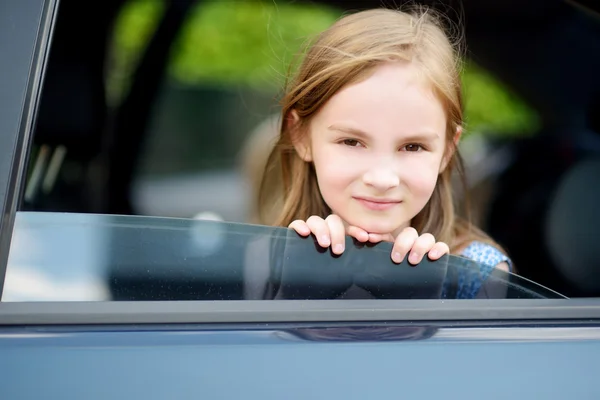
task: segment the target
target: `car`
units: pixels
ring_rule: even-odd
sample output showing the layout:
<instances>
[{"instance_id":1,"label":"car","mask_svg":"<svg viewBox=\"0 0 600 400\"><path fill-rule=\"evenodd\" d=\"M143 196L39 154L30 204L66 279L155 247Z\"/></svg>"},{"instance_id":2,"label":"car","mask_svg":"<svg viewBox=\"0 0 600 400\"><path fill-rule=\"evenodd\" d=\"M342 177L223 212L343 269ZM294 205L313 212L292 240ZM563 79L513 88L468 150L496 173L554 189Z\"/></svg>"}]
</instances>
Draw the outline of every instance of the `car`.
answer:
<instances>
[{"instance_id":1,"label":"car","mask_svg":"<svg viewBox=\"0 0 600 400\"><path fill-rule=\"evenodd\" d=\"M477 263L452 254L434 262L426 260L415 266L390 262L391 244L363 245L347 237L347 252L338 257L316 245L312 237L302 238L289 229L213 219L138 215L128 212L97 212L64 180L61 195L39 202L26 201L39 170L32 149L39 138L43 100L53 51L58 47L62 5L78 3L54 0L6 1L0 14L0 66L0 87L4 88L0 108L0 191L2 211L0 221L0 399L199 398L373 398L382 396L488 398L598 398L600 387L595 374L600 356L600 298L569 295L525 276L496 270L485 276ZM597 165L592 158L578 159L555 183L560 188L551 207L558 228L549 230L548 239L556 245L550 256L556 264L581 272L580 281L594 278L594 215L587 213L597 196L588 190ZM57 108L55 125L65 129L81 121L73 110ZM519 269L544 271L546 255L536 253L528 259L531 265L517 264ZM460 298L458 281L479 287L477 298ZM571 236L586 244L587 249L561 248ZM86 163L92 153L81 150L74 157ZM37 156L48 149L38 145ZM68 135L52 144L59 147ZM38 182L43 192L45 177ZM57 74L70 82L68 74Z\"/></svg>"}]
</instances>

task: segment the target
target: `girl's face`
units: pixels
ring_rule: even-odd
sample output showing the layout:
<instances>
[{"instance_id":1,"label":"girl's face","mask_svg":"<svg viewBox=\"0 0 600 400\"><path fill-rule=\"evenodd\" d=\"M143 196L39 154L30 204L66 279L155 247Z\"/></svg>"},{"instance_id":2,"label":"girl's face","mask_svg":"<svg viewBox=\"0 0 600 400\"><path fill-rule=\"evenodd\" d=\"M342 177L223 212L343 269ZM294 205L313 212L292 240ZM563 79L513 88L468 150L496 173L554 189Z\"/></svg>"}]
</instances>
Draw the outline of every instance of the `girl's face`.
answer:
<instances>
[{"instance_id":1,"label":"girl's face","mask_svg":"<svg viewBox=\"0 0 600 400\"><path fill-rule=\"evenodd\" d=\"M322 197L333 213L341 217L346 224L359 227L371 233L392 233L396 236L422 210L431 197L439 175L446 163L444 155L446 146L446 118L442 105L418 76L413 64L405 62L396 62L380 65L368 79L344 88L331 98L315 116L311 122L309 135L295 147L304 161L313 161Z\"/></svg>"}]
</instances>

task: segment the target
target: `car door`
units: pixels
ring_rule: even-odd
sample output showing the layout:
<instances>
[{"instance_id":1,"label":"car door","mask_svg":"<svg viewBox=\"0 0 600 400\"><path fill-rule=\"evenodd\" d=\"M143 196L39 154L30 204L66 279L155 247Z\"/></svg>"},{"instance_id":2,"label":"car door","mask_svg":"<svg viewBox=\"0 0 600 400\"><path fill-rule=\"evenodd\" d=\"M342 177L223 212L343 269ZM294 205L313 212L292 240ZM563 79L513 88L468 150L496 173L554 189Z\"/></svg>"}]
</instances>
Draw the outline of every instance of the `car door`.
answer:
<instances>
[{"instance_id":1,"label":"car door","mask_svg":"<svg viewBox=\"0 0 600 400\"><path fill-rule=\"evenodd\" d=\"M199 300L197 287L187 292L167 273L183 274L185 283L191 281L190 272L222 280L201 292L225 293L223 282L239 279L243 264L221 240L224 234L235 245L252 246L255 233L286 236L295 260L308 269L342 268L342 257L332 261L327 253L309 252L313 244L289 234L287 230L213 221L168 218L29 211L20 208L27 168L35 121L58 3L51 0L3 2L0 18L0 86L3 90L0 111L0 194L2 202L0 229L0 296L12 290L24 297L0 302L0 398L14 399L187 398L334 398L355 399L396 396L438 399L442 397L485 398L599 398L600 388L596 374L600 357L600 299L535 298L536 285L523 279L513 281L505 274L497 277L508 286L518 284L526 298L461 300L432 298L403 298L256 300L217 297ZM92 270L92 263L102 259L106 266L126 266L133 278L159 278L153 292L142 286L141 292L119 292L124 298L111 297L89 285L78 291L70 291L68 286L33 287L44 280L38 277L26 283L13 280L10 288L5 287L7 266L19 271L21 259L23 265L57 273L63 283L78 273ZM361 264L401 274L419 274L422 269L391 270L384 250L373 256L374 249L356 249L356 253L378 262ZM39 237L41 246L21 245L29 240ZM275 259L283 260L286 248ZM426 268L437 272L434 262ZM165 296L165 291L182 297ZM106 278L105 270L96 275Z\"/></svg>"}]
</instances>

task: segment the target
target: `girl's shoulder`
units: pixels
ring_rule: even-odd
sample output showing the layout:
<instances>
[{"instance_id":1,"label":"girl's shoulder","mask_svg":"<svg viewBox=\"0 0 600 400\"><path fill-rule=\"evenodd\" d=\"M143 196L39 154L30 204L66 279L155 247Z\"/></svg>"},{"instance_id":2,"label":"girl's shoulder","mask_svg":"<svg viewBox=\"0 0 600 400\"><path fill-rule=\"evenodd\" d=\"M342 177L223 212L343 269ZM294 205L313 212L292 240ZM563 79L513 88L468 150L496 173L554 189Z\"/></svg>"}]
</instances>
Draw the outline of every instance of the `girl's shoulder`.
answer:
<instances>
[{"instance_id":1,"label":"girl's shoulder","mask_svg":"<svg viewBox=\"0 0 600 400\"><path fill-rule=\"evenodd\" d=\"M479 241L473 241L460 252L460 255L486 267L488 267L490 271L503 262L507 264L510 272L512 272L512 263L509 257L504 254L501 250L490 244Z\"/></svg>"}]
</instances>

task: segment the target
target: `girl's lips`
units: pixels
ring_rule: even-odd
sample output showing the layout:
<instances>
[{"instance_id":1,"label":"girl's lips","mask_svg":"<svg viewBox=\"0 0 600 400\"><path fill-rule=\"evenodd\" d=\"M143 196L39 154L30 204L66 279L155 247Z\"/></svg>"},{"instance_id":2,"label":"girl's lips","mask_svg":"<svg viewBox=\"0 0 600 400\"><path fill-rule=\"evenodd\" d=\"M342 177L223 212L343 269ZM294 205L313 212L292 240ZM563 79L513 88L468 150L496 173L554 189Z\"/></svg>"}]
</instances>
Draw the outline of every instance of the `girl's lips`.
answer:
<instances>
[{"instance_id":1,"label":"girl's lips","mask_svg":"<svg viewBox=\"0 0 600 400\"><path fill-rule=\"evenodd\" d=\"M387 210L401 203L402 202L397 200L393 200L381 199L383 200L354 197L355 199L365 207L372 210L381 211Z\"/></svg>"}]
</instances>

